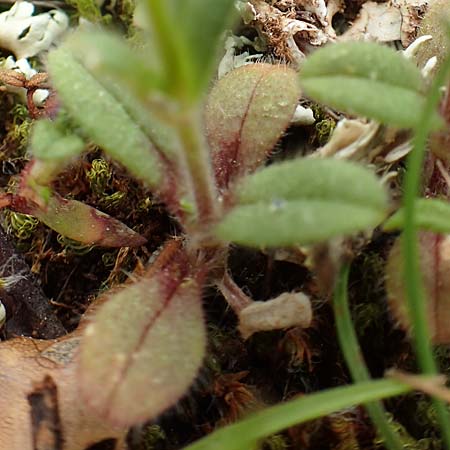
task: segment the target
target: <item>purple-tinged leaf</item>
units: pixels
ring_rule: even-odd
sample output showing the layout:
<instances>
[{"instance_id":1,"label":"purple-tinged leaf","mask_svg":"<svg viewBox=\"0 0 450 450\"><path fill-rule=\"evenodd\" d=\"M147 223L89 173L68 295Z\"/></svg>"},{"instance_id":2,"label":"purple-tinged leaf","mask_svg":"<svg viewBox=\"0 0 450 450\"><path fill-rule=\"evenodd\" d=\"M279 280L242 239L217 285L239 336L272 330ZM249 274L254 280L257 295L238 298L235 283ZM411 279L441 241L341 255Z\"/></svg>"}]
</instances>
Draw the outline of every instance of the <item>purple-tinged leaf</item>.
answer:
<instances>
[{"instance_id":1,"label":"purple-tinged leaf","mask_svg":"<svg viewBox=\"0 0 450 450\"><path fill-rule=\"evenodd\" d=\"M450 329L448 325L450 317L450 236L445 234L441 234L428 231L421 231L418 235L418 255L426 303L427 319L433 344L450 344ZM400 237L395 242L390 252L386 266L386 286L388 302L392 314L402 328L408 331L411 327L411 320L408 310L404 274L404 261L402 253L402 242Z\"/></svg>"},{"instance_id":2,"label":"purple-tinged leaf","mask_svg":"<svg viewBox=\"0 0 450 450\"><path fill-rule=\"evenodd\" d=\"M89 407L106 421L116 425L130 426L156 416L179 400L193 382L203 359L206 341L201 302L201 287L197 276L192 276L188 258L177 242L171 242L160 255L144 278L112 294L98 309L86 327L79 357L79 380L82 397Z\"/></svg>"},{"instance_id":3,"label":"purple-tinged leaf","mask_svg":"<svg viewBox=\"0 0 450 450\"><path fill-rule=\"evenodd\" d=\"M252 64L236 69L218 81L208 97L205 114L206 131L212 154L212 159L218 185L222 189L238 178L253 171L262 164L291 121L300 95L300 88L296 72L286 66L266 64Z\"/></svg>"},{"instance_id":4,"label":"purple-tinged leaf","mask_svg":"<svg viewBox=\"0 0 450 450\"><path fill-rule=\"evenodd\" d=\"M102 212L90 206L75 200L67 200L56 194L52 194L45 205L37 203L22 195L13 196L10 206L13 210L34 216L51 228L66 237L90 245L97 245L107 247L133 247L143 245L147 240L121 222Z\"/></svg>"}]
</instances>

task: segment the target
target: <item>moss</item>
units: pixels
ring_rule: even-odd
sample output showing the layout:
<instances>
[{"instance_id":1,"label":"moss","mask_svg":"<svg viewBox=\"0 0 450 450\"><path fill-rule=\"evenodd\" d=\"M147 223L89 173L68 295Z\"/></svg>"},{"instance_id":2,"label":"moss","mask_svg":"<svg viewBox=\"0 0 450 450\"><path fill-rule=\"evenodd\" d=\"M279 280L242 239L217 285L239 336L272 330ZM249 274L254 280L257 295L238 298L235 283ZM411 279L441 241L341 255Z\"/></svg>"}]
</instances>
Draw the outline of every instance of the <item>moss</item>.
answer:
<instances>
[{"instance_id":1,"label":"moss","mask_svg":"<svg viewBox=\"0 0 450 450\"><path fill-rule=\"evenodd\" d=\"M89 181L91 189L94 194L98 196L103 196L109 184L112 177L112 170L109 164L106 160L100 158L92 161L91 168L87 171L86 176Z\"/></svg>"},{"instance_id":2,"label":"moss","mask_svg":"<svg viewBox=\"0 0 450 450\"><path fill-rule=\"evenodd\" d=\"M96 23L102 21L102 15L100 10L95 1L96 0L66 0L66 3L74 7L77 11L80 17L84 18L91 22Z\"/></svg>"},{"instance_id":3,"label":"moss","mask_svg":"<svg viewBox=\"0 0 450 450\"><path fill-rule=\"evenodd\" d=\"M119 207L124 201L126 197L126 193L118 191L114 193L113 194L104 196L99 202L99 206L107 210Z\"/></svg>"},{"instance_id":4,"label":"moss","mask_svg":"<svg viewBox=\"0 0 450 450\"><path fill-rule=\"evenodd\" d=\"M26 240L31 238L39 223L37 219L32 216L24 214L17 213L9 210L6 210L4 215L7 229L9 233L10 233L20 240Z\"/></svg>"},{"instance_id":5,"label":"moss","mask_svg":"<svg viewBox=\"0 0 450 450\"><path fill-rule=\"evenodd\" d=\"M90 252L95 246L83 244L77 241L68 238L61 235L58 235L57 239L58 243L62 246L64 251L68 253L74 254L80 256L84 255Z\"/></svg>"},{"instance_id":6,"label":"moss","mask_svg":"<svg viewBox=\"0 0 450 450\"><path fill-rule=\"evenodd\" d=\"M319 145L323 146L327 143L332 133L336 126L336 121L332 119L325 119L316 123L315 128L317 133L317 137Z\"/></svg>"},{"instance_id":7,"label":"moss","mask_svg":"<svg viewBox=\"0 0 450 450\"><path fill-rule=\"evenodd\" d=\"M115 5L115 12L118 18L125 26L129 27L132 23L135 8L136 4L135 0L118 0Z\"/></svg>"},{"instance_id":8,"label":"moss","mask_svg":"<svg viewBox=\"0 0 450 450\"><path fill-rule=\"evenodd\" d=\"M161 444L163 444L167 439L166 435L163 429L158 425L149 425L143 430L142 446L144 450L155 450L161 448Z\"/></svg>"},{"instance_id":9,"label":"moss","mask_svg":"<svg viewBox=\"0 0 450 450\"><path fill-rule=\"evenodd\" d=\"M285 450L289 448L289 445L286 438L282 435L281 434L278 434L271 436L264 441L263 450Z\"/></svg>"},{"instance_id":10,"label":"moss","mask_svg":"<svg viewBox=\"0 0 450 450\"><path fill-rule=\"evenodd\" d=\"M393 430L397 433L401 440L403 444L403 449L416 450L431 450L439 447L434 447L435 440L431 439L424 439L416 440L411 436L403 425L396 421L390 413L387 413L388 419L391 426ZM384 448L382 440L377 437L374 441L375 448Z\"/></svg>"}]
</instances>

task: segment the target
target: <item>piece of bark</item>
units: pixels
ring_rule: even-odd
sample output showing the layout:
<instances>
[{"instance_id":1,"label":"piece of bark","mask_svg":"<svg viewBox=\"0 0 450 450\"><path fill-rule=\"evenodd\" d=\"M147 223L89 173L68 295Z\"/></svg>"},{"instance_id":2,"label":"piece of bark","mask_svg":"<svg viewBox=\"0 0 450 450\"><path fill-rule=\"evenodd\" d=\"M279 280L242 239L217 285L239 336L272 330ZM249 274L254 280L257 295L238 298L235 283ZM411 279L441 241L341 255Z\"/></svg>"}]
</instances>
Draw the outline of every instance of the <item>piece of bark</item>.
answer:
<instances>
[{"instance_id":1,"label":"piece of bark","mask_svg":"<svg viewBox=\"0 0 450 450\"><path fill-rule=\"evenodd\" d=\"M41 383L46 376L50 376L57 388L60 425L63 440L61 450L82 450L100 448L100 443L114 443L113 450L125 450L126 429L115 428L108 425L87 410L80 400L78 389L77 368L75 357L80 339L75 332L59 340L49 341L27 338L19 338L11 339L0 344L0 362L2 386L0 390L0 450L50 450L44 447L36 448L33 444L33 427L30 413L29 394L36 390L36 385Z\"/></svg>"},{"instance_id":2,"label":"piece of bark","mask_svg":"<svg viewBox=\"0 0 450 450\"><path fill-rule=\"evenodd\" d=\"M52 339L64 335L66 331L51 307L48 300L38 285L35 277L21 254L17 251L7 233L0 226L0 278L16 277L14 282L8 284L7 288L0 290L0 300L4 305L7 311L6 332L7 337L20 335L36 337L44 339Z\"/></svg>"},{"instance_id":3,"label":"piece of bark","mask_svg":"<svg viewBox=\"0 0 450 450\"><path fill-rule=\"evenodd\" d=\"M35 386L33 392L28 395L28 399L31 409L30 413L31 417L32 430L33 450L62 450L63 442L61 423L59 412L57 386L50 376L46 375L43 381Z\"/></svg>"}]
</instances>

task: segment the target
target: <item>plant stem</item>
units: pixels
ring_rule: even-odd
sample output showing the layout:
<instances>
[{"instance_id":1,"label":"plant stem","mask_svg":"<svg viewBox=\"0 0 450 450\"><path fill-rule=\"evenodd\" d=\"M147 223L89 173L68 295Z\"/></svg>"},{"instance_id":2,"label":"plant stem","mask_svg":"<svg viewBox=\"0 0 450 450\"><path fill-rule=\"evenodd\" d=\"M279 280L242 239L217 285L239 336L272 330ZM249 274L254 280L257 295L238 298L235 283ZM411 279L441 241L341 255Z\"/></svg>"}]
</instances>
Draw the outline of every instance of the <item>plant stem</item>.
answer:
<instances>
[{"instance_id":1,"label":"plant stem","mask_svg":"<svg viewBox=\"0 0 450 450\"><path fill-rule=\"evenodd\" d=\"M216 218L218 213L217 208L218 203L214 180L211 171L210 158L207 145L203 137L201 130L201 123L197 111L186 108L182 114L178 123L178 129L189 172L194 193L194 198L196 203L197 221L196 225L207 225Z\"/></svg>"},{"instance_id":2,"label":"plant stem","mask_svg":"<svg viewBox=\"0 0 450 450\"><path fill-rule=\"evenodd\" d=\"M444 84L450 65L450 55L445 61L442 68L435 78L421 116L420 125L416 127L413 143L413 149L408 158L408 169L405 176L404 193L404 211L405 217L403 239L403 253L405 261L404 273L408 303L409 313L412 323L412 329L413 341L419 367L424 374L438 374L438 368L433 356L427 317L424 291L419 264L419 254L417 242L417 229L415 221L415 201L419 192L421 177L421 172L428 136L432 128L434 114L440 98L440 87ZM439 399L434 399L434 402L446 447L450 450L450 417L446 406Z\"/></svg>"},{"instance_id":3,"label":"plant stem","mask_svg":"<svg viewBox=\"0 0 450 450\"><path fill-rule=\"evenodd\" d=\"M270 407L245 419L214 432L202 439L188 446L183 450L210 450L215 449L238 450L248 450L254 448L257 441L292 426L327 415L332 413L358 404L370 402L380 399L403 394L411 390L409 386L393 380L385 379L360 383L349 386L334 388L297 398L275 406Z\"/></svg>"},{"instance_id":4,"label":"plant stem","mask_svg":"<svg viewBox=\"0 0 450 450\"><path fill-rule=\"evenodd\" d=\"M234 281L227 270L225 272L222 279L217 285L217 286L224 297L228 304L238 316L241 311L245 308L253 303L253 300L244 293Z\"/></svg>"},{"instance_id":5,"label":"plant stem","mask_svg":"<svg viewBox=\"0 0 450 450\"><path fill-rule=\"evenodd\" d=\"M353 381L358 382L362 382L369 381L371 377L365 364L363 355L359 346L355 330L353 325L349 308L347 291L348 287L349 265L345 265L342 269L336 286L333 300L334 314L336 323L338 338L342 352ZM386 413L381 402L371 402L364 404L372 421L376 427L382 439L384 444L388 450L403 450L403 445L402 440L390 424L386 416Z\"/></svg>"}]
</instances>

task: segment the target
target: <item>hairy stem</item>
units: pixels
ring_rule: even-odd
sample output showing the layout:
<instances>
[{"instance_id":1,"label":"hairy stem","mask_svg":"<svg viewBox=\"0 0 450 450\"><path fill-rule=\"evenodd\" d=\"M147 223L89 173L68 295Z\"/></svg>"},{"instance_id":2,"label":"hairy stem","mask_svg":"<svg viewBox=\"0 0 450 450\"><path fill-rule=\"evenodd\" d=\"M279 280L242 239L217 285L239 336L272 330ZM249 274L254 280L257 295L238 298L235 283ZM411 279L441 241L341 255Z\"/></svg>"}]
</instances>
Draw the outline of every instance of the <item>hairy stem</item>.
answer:
<instances>
[{"instance_id":1,"label":"hairy stem","mask_svg":"<svg viewBox=\"0 0 450 450\"><path fill-rule=\"evenodd\" d=\"M349 308L347 292L348 288L349 265L345 265L342 269L336 287L333 301L334 313L339 343L344 356L345 361L352 378L356 382L362 382L369 381L371 377L365 364L363 355L359 346L355 330L353 325ZM383 406L381 402L377 401L364 404L372 421L376 427L381 438L384 444L388 450L403 450L403 445L402 440L392 427L388 420Z\"/></svg>"},{"instance_id":2,"label":"hairy stem","mask_svg":"<svg viewBox=\"0 0 450 450\"><path fill-rule=\"evenodd\" d=\"M178 129L181 142L182 142L190 177L194 195L197 217L196 226L206 225L218 217L218 210L217 193L212 173L208 148L201 131L201 122L198 118L197 111L186 108L178 123Z\"/></svg>"},{"instance_id":3,"label":"hairy stem","mask_svg":"<svg viewBox=\"0 0 450 450\"><path fill-rule=\"evenodd\" d=\"M253 303L252 299L246 295L234 281L228 271L226 271L221 281L217 285L217 286L224 297L228 304L238 316L241 311L245 308Z\"/></svg>"}]
</instances>

